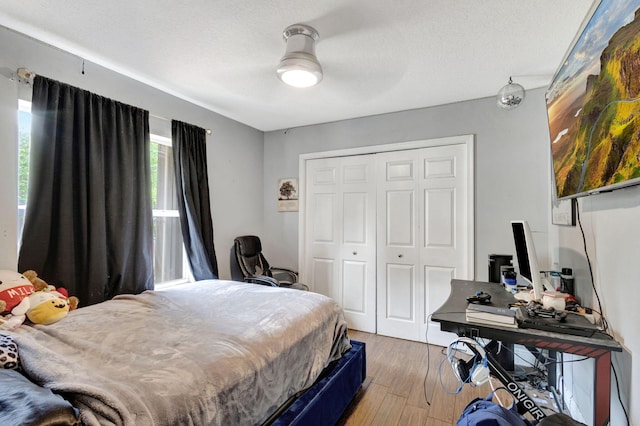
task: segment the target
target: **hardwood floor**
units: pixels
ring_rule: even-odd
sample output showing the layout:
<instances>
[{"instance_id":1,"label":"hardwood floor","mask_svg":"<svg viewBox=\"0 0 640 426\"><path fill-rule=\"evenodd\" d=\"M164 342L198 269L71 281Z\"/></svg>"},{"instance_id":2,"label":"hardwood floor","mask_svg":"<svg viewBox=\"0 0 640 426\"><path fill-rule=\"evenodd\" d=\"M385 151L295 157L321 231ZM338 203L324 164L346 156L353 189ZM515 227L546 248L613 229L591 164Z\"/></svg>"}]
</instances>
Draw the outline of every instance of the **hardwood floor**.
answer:
<instances>
[{"instance_id":1,"label":"hardwood floor","mask_svg":"<svg viewBox=\"0 0 640 426\"><path fill-rule=\"evenodd\" d=\"M446 360L440 369L441 362L445 357L442 347L350 330L349 334L351 339L366 342L367 377L360 391L340 420L339 425L359 426L363 425L412 425L444 426L454 425L466 405L475 397L486 397L491 391L489 384L474 388L467 383L459 394L448 394L440 383L440 379L449 393L457 390L458 384L450 366Z\"/></svg>"}]
</instances>

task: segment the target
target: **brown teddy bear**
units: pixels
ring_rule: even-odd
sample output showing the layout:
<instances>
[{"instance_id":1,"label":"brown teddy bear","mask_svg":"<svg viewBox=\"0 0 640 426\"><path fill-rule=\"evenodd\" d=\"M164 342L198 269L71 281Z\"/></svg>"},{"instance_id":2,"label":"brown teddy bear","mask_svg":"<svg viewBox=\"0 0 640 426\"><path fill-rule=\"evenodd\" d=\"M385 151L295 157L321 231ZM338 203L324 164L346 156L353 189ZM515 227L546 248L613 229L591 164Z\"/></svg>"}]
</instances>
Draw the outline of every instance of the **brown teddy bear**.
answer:
<instances>
[{"instance_id":1,"label":"brown teddy bear","mask_svg":"<svg viewBox=\"0 0 640 426\"><path fill-rule=\"evenodd\" d=\"M35 271L31 270L26 271L21 274L28 279L31 282L35 289L35 291L40 291L44 290L48 288L48 284L43 280L39 278L38 279L38 275Z\"/></svg>"}]
</instances>

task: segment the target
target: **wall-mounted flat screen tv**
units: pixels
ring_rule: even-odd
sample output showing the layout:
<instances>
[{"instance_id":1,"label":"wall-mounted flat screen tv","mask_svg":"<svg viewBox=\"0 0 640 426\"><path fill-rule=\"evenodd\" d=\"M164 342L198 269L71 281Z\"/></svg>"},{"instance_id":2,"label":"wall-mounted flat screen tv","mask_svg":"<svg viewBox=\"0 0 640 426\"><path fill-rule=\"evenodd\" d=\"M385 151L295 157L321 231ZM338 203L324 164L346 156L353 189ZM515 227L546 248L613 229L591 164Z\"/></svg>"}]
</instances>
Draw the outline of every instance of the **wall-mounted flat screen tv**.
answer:
<instances>
[{"instance_id":1,"label":"wall-mounted flat screen tv","mask_svg":"<svg viewBox=\"0 0 640 426\"><path fill-rule=\"evenodd\" d=\"M546 97L556 195L558 199L571 198L610 190L629 185L640 184L640 0L602 0L595 8L554 77L546 93Z\"/></svg>"}]
</instances>

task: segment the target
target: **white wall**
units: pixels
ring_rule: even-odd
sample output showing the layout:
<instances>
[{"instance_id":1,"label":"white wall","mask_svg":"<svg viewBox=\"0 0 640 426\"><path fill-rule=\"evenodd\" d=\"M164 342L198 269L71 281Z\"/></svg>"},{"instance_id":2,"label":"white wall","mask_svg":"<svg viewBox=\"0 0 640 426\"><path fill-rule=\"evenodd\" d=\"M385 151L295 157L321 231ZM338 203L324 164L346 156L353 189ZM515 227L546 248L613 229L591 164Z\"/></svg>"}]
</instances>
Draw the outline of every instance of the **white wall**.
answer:
<instances>
[{"instance_id":1,"label":"white wall","mask_svg":"<svg viewBox=\"0 0 640 426\"><path fill-rule=\"evenodd\" d=\"M263 133L257 130L167 94L119 74L90 63L85 63L85 75L80 74L83 60L0 27L0 135L0 164L3 182L0 198L5 208L0 211L0 267L11 269L17 268L15 235L16 221L16 184L17 143L16 126L18 89L22 92L25 88L3 77L21 67L25 67L41 75L73 85L119 101L149 110L152 115L179 120L213 130L213 134L207 138L207 155L216 251L221 278L229 278L229 249L235 236L248 232L259 234L262 230L263 195L261 186L263 171Z\"/></svg>"},{"instance_id":2,"label":"white wall","mask_svg":"<svg viewBox=\"0 0 640 426\"><path fill-rule=\"evenodd\" d=\"M17 263L16 241L17 237L17 164L18 160L17 139L17 88L15 84L6 79L0 77L0 171L3 182L0 186L0 199L5 208L0 209L0 269L15 270Z\"/></svg>"},{"instance_id":3,"label":"white wall","mask_svg":"<svg viewBox=\"0 0 640 426\"><path fill-rule=\"evenodd\" d=\"M640 297L640 220L640 186L578 199L579 213L584 231L588 254L593 271L595 285L605 314L614 336L622 344L624 352L614 353L612 360L617 372L623 400L631 418L631 424L640 425L640 359L632 355L640 351L640 335L637 328L640 323L640 310L637 303ZM598 309L597 301L593 294L588 264L580 227L554 226L551 243L554 248L552 255L560 265L573 268L577 295L584 303ZM569 383L573 383L572 390L582 408L592 397L591 389L585 381L593 375L593 365L577 363L565 366L565 372L570 378ZM611 425L626 425L623 411L619 405L615 382L612 377L612 406ZM590 414L582 410L585 416Z\"/></svg>"}]
</instances>

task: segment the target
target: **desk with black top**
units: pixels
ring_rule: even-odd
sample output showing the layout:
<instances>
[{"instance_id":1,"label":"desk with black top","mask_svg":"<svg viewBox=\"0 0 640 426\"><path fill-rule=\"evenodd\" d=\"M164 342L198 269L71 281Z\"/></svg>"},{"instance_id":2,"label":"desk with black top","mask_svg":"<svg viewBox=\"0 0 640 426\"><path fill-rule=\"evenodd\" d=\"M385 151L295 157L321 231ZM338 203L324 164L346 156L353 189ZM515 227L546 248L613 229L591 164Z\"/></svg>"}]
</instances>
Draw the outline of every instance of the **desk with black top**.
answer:
<instances>
[{"instance_id":1,"label":"desk with black top","mask_svg":"<svg viewBox=\"0 0 640 426\"><path fill-rule=\"evenodd\" d=\"M432 314L431 319L440 323L441 330L455 333L460 336L482 338L527 346L533 346L538 348L590 357L595 359L594 388L594 407L593 416L595 425L605 425L609 423L610 412L611 370L610 372L611 352L615 351L622 352L622 347L618 342L606 333L597 330L591 337L585 337L563 333L526 328L514 328L470 322L466 320L465 311L468 305L466 298L475 294L480 291L490 294L492 305L506 307L515 302L513 295L507 292L499 284L453 279L451 283L451 292L449 297L441 307Z\"/></svg>"}]
</instances>

